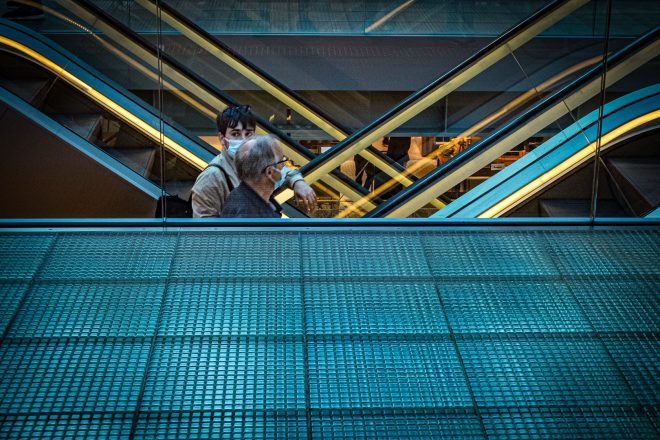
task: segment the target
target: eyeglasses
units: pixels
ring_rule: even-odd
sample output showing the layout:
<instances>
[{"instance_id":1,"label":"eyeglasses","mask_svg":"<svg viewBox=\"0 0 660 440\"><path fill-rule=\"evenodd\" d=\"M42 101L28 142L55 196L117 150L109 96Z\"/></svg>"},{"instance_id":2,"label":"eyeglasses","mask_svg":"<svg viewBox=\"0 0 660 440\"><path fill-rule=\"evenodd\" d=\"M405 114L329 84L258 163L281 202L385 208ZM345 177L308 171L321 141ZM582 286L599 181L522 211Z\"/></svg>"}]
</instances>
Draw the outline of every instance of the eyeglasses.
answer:
<instances>
[{"instance_id":1,"label":"eyeglasses","mask_svg":"<svg viewBox=\"0 0 660 440\"><path fill-rule=\"evenodd\" d=\"M239 106L234 106L226 108L223 112L223 116L224 115L230 118L233 118L237 116L242 113L243 114L250 113L251 109L251 105L243 105Z\"/></svg>"},{"instance_id":2,"label":"eyeglasses","mask_svg":"<svg viewBox=\"0 0 660 440\"><path fill-rule=\"evenodd\" d=\"M290 159L285 156L283 156L283 159L279 161L269 165L264 168L262 172L264 172L270 167L277 166L281 164L286 164Z\"/></svg>"}]
</instances>

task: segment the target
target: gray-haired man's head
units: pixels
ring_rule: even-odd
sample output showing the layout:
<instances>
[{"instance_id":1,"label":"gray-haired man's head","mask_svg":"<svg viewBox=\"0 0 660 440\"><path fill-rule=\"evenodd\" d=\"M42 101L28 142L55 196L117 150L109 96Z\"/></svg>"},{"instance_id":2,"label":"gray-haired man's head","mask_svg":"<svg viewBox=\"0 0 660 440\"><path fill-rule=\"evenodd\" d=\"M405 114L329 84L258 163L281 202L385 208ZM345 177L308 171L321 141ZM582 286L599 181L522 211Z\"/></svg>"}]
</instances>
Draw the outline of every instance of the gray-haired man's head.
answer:
<instances>
[{"instance_id":1,"label":"gray-haired man's head","mask_svg":"<svg viewBox=\"0 0 660 440\"><path fill-rule=\"evenodd\" d=\"M260 180L266 177L271 181L277 181L281 176L280 171L283 165L279 163L283 158L282 151L276 138L272 136L268 135L266 136L256 136L244 142L240 147L235 158L235 163L238 177L242 181L255 181Z\"/></svg>"}]
</instances>

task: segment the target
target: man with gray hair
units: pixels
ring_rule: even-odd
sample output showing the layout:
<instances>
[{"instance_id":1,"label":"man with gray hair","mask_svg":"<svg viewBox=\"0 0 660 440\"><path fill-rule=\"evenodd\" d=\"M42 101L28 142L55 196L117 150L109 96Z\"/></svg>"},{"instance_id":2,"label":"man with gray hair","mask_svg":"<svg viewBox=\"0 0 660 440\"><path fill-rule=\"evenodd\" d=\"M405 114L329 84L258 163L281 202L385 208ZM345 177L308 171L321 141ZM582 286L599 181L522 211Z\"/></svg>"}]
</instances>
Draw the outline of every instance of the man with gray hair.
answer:
<instances>
[{"instance_id":1,"label":"man with gray hair","mask_svg":"<svg viewBox=\"0 0 660 440\"><path fill-rule=\"evenodd\" d=\"M277 183L282 176L282 169L288 160L284 155L278 141L274 136L257 136L249 139L240 146L236 154L235 163L238 176L241 181L240 185L229 194L220 217L229 218L281 218L281 209L278 204L271 199Z\"/></svg>"}]
</instances>

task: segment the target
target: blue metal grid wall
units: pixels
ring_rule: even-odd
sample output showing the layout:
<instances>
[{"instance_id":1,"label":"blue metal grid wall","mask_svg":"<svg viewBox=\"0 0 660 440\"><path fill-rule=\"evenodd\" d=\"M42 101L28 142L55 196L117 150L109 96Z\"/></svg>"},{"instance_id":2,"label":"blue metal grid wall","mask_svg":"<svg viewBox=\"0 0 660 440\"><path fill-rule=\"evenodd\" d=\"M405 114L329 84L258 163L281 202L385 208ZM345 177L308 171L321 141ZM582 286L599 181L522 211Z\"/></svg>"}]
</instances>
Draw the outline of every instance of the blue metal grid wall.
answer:
<instances>
[{"instance_id":1,"label":"blue metal grid wall","mask_svg":"<svg viewBox=\"0 0 660 440\"><path fill-rule=\"evenodd\" d=\"M445 438L659 438L660 229L625 227L597 229L457 230L270 231L160 232L0 232L0 438Z\"/></svg>"}]
</instances>

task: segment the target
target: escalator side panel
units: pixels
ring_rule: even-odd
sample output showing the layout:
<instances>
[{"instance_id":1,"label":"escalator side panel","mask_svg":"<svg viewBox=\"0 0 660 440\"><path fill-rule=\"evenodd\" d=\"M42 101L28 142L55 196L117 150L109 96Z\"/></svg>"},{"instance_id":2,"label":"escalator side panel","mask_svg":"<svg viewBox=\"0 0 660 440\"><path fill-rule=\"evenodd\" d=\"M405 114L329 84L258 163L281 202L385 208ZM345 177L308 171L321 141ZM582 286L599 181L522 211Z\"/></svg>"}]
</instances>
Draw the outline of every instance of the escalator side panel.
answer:
<instances>
[{"instance_id":1,"label":"escalator side panel","mask_svg":"<svg viewBox=\"0 0 660 440\"><path fill-rule=\"evenodd\" d=\"M2 155L0 162L0 184L5 190L2 195L0 217L13 218L60 217L153 217L160 190L154 185L138 176L61 125L42 115L42 123L35 121L36 110L30 115L4 102L7 94L1 90L3 99L0 103L0 131L3 135L0 151Z\"/></svg>"}]
</instances>

